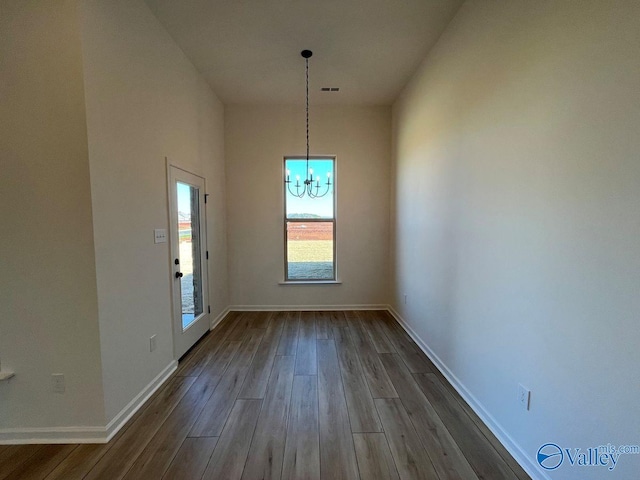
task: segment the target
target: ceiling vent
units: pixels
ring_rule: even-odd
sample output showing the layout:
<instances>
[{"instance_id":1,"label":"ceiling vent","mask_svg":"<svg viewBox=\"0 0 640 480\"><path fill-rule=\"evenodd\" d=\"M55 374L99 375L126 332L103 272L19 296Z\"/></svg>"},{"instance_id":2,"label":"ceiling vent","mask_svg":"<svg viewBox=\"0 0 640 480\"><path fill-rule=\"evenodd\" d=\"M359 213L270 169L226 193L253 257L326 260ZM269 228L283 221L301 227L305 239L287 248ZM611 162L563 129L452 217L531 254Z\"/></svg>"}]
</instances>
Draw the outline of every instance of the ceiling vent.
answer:
<instances>
[{"instance_id":1,"label":"ceiling vent","mask_svg":"<svg viewBox=\"0 0 640 480\"><path fill-rule=\"evenodd\" d=\"M339 91L339 87L323 87L322 86L321 91L326 92L337 92Z\"/></svg>"}]
</instances>

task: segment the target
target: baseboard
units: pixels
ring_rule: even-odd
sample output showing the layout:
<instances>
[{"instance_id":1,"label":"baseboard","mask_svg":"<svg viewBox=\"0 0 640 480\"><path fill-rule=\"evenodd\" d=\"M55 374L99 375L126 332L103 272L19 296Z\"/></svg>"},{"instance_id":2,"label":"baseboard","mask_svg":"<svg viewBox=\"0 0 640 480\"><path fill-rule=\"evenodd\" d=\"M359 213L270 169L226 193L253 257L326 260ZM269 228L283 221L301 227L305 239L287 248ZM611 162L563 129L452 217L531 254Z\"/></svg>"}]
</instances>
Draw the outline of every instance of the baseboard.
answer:
<instances>
[{"instance_id":1,"label":"baseboard","mask_svg":"<svg viewBox=\"0 0 640 480\"><path fill-rule=\"evenodd\" d=\"M214 318L211 321L209 330L211 331L222 321L225 316L229 313L230 309L229 307L226 307Z\"/></svg>"},{"instance_id":2,"label":"baseboard","mask_svg":"<svg viewBox=\"0 0 640 480\"><path fill-rule=\"evenodd\" d=\"M39 428L9 428L0 430L0 445L41 444L64 444L87 443L105 443L106 433L105 427L95 426L81 427L61 427Z\"/></svg>"},{"instance_id":3,"label":"baseboard","mask_svg":"<svg viewBox=\"0 0 640 480\"><path fill-rule=\"evenodd\" d=\"M361 305L232 305L228 307L227 311L329 311L352 310L388 310L390 305L382 304L363 304Z\"/></svg>"},{"instance_id":4,"label":"baseboard","mask_svg":"<svg viewBox=\"0 0 640 480\"><path fill-rule=\"evenodd\" d=\"M13 428L0 430L0 444L64 444L87 443L107 443L144 404L149 398L169 377L177 369L177 361L172 361L125 407L105 426L77 426L34 428Z\"/></svg>"},{"instance_id":5,"label":"baseboard","mask_svg":"<svg viewBox=\"0 0 640 480\"><path fill-rule=\"evenodd\" d=\"M543 472L530 460L528 455L524 451L507 432L484 407L478 400L464 385L437 355L416 333L412 328L393 307L388 306L388 310L400 325L441 372L447 380L467 403L483 422L518 463L533 480L551 480L550 476Z\"/></svg>"},{"instance_id":6,"label":"baseboard","mask_svg":"<svg viewBox=\"0 0 640 480\"><path fill-rule=\"evenodd\" d=\"M178 362L173 360L133 399L106 425L106 437L103 443L108 442L145 403L165 382L177 368Z\"/></svg>"}]
</instances>

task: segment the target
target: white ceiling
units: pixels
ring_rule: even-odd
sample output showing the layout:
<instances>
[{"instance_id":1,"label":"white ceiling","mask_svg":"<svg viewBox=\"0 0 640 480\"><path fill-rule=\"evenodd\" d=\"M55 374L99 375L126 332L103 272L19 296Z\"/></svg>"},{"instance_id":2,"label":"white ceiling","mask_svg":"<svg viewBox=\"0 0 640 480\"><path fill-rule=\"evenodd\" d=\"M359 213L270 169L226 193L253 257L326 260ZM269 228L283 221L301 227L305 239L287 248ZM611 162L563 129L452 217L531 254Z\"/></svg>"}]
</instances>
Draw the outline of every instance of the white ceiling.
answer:
<instances>
[{"instance_id":1,"label":"white ceiling","mask_svg":"<svg viewBox=\"0 0 640 480\"><path fill-rule=\"evenodd\" d=\"M153 12L225 104L292 104L304 102L304 60L300 55L300 50L309 49L314 52L310 60L310 95L312 104L390 105L456 12L463 0L149 0L145 0ZM321 92L320 87L340 87L337 93Z\"/></svg>"}]
</instances>

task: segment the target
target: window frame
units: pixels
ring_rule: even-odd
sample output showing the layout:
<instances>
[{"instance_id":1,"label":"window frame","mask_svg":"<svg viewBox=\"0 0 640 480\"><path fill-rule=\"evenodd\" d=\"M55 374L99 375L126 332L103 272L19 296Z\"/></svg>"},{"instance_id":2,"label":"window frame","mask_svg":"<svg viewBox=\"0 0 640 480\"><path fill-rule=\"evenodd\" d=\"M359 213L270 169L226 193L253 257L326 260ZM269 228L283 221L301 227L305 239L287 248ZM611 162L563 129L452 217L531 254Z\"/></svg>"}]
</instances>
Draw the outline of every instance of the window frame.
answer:
<instances>
[{"instance_id":1,"label":"window frame","mask_svg":"<svg viewBox=\"0 0 640 480\"><path fill-rule=\"evenodd\" d=\"M288 218L287 213L287 198L288 194L287 185L283 183L283 235L284 257L283 268L284 266L284 284L310 284L339 283L337 279L337 244L336 240L337 222L337 157L334 155L309 155L309 160L327 160L333 162L333 168L331 192L333 207L333 214L332 218ZM333 227L332 232L333 236L332 243L333 256L332 267L332 278L297 278L289 279L288 256L288 235L287 226L289 222L296 223L332 223ZM306 161L306 155L288 155L283 157L283 176L280 178L286 178L287 160L293 160Z\"/></svg>"}]
</instances>

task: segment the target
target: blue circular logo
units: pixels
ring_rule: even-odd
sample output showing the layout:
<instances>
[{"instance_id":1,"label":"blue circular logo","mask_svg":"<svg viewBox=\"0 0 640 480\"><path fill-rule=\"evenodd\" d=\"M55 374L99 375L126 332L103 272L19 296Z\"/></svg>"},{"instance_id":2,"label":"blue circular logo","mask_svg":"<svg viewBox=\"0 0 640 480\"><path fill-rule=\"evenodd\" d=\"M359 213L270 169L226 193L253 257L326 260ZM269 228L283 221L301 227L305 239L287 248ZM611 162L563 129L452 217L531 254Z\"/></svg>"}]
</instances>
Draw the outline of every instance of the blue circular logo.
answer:
<instances>
[{"instance_id":1,"label":"blue circular logo","mask_svg":"<svg viewBox=\"0 0 640 480\"><path fill-rule=\"evenodd\" d=\"M558 445L551 443L547 443L540 447L537 453L537 461L544 469L549 470L555 470L562 464L563 460L563 454L562 450Z\"/></svg>"}]
</instances>

